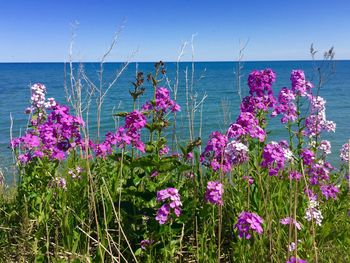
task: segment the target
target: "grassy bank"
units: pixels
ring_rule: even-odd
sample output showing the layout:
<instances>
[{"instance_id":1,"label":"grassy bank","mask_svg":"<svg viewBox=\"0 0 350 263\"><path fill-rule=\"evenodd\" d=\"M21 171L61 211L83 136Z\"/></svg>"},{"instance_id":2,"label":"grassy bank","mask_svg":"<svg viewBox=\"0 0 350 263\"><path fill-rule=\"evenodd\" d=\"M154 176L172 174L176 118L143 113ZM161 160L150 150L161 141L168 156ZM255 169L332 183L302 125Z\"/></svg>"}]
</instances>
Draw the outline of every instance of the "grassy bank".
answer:
<instances>
[{"instance_id":1,"label":"grassy bank","mask_svg":"<svg viewBox=\"0 0 350 263\"><path fill-rule=\"evenodd\" d=\"M196 138L193 128L189 130L189 140L185 143L178 143L176 132L176 113L182 110L188 113L189 128L194 121L194 113L190 98L184 108L177 104L175 92L163 87L166 83L165 65L160 61L149 75L137 74L130 91L130 101L133 105L133 111L116 113L121 125L115 130L93 141L89 136L87 106L81 103L86 95L91 100L93 91L83 92L77 81L71 91L73 115L68 107L46 97L46 87L36 83L32 87L31 107L27 109L30 122L26 134L10 142L16 156L19 180L15 188L2 187L0 197L0 261L28 262L349 262L350 232L350 201L348 171L349 147L344 145L341 157L344 165L334 168L326 160L330 151L330 143L322 139L322 133L335 132L335 124L326 118L325 102L300 70L291 71L291 88L283 88L278 94L274 94L272 86L276 76L272 70L253 71L248 78L250 95L242 100L239 117L222 133L215 131L208 138ZM269 122L270 118L279 118L290 135L284 141L274 142L269 139ZM153 98L138 109L138 99L146 92L153 93ZM105 95L101 86L94 89L101 106ZM152 89L144 89L144 81L151 83Z\"/></svg>"}]
</instances>

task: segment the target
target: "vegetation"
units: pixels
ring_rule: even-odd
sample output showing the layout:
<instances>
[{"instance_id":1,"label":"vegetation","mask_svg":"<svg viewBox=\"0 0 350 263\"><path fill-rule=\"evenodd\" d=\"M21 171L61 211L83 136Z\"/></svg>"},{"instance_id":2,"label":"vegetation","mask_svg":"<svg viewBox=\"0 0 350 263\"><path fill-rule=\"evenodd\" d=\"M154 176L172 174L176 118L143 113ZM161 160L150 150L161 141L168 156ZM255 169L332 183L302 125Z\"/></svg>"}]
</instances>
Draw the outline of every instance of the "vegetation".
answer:
<instances>
[{"instance_id":1,"label":"vegetation","mask_svg":"<svg viewBox=\"0 0 350 263\"><path fill-rule=\"evenodd\" d=\"M19 179L16 189L2 187L0 197L0 260L6 262L153 262L350 262L350 213L349 180L346 163L349 159L348 144L344 145L341 156L344 164L337 170L326 161L330 150L330 142L321 139L324 132L334 132L336 124L326 119L324 101L305 78L303 70L294 70L291 74L291 88L282 88L276 97L271 87L277 75L271 70L252 71L248 79L250 95L242 100L239 117L224 132L214 131L201 150L202 138L194 138L185 143L177 143L176 136L168 136L176 127L176 112L180 111L180 107L167 89L161 86L166 78L165 64L161 62L155 64L155 71L146 77L153 87L154 98L138 109L136 103L144 93L153 91L144 88L144 75L139 71L130 93L134 111L116 113L117 117L124 119L116 130L107 134L104 141L91 141L79 104L80 96L73 96L79 103L73 105L76 116L71 115L68 106L61 105L52 98L45 99L46 89L43 84L34 84L32 88L31 107L26 110L30 116L30 125L24 135L11 141L11 146L16 154ZM290 134L286 141L274 142L269 140L269 118L279 118ZM106 96L100 88L100 98ZM189 109L189 119L193 118Z\"/></svg>"}]
</instances>

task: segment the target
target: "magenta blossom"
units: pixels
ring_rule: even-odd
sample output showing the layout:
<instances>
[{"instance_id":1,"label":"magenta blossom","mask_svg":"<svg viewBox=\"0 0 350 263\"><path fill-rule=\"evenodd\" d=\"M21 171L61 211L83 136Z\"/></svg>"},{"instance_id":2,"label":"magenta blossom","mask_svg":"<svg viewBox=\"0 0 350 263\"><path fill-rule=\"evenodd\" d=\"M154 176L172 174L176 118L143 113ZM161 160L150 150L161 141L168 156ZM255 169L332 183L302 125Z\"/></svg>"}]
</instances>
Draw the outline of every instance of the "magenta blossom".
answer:
<instances>
[{"instance_id":1,"label":"magenta blossom","mask_svg":"<svg viewBox=\"0 0 350 263\"><path fill-rule=\"evenodd\" d=\"M302 159L304 164L307 165L311 165L315 158L315 154L309 149L302 149L300 156Z\"/></svg>"},{"instance_id":2,"label":"magenta blossom","mask_svg":"<svg viewBox=\"0 0 350 263\"><path fill-rule=\"evenodd\" d=\"M313 86L310 82L306 81L304 71L300 70L292 70L290 80L291 78L292 84L292 91L296 94L302 96L306 96L310 93Z\"/></svg>"},{"instance_id":3,"label":"magenta blossom","mask_svg":"<svg viewBox=\"0 0 350 263\"><path fill-rule=\"evenodd\" d=\"M174 112L178 112L181 109L179 105L174 101L170 98L169 90L163 87L159 87L156 89L155 100L155 106L152 102L148 102L144 105L143 105L142 109L146 111L153 110L164 113L168 111Z\"/></svg>"},{"instance_id":4,"label":"magenta blossom","mask_svg":"<svg viewBox=\"0 0 350 263\"><path fill-rule=\"evenodd\" d=\"M330 184L328 185L321 185L320 187L322 195L328 200L330 198L336 199L339 192L340 191L338 187Z\"/></svg>"},{"instance_id":5,"label":"magenta blossom","mask_svg":"<svg viewBox=\"0 0 350 263\"><path fill-rule=\"evenodd\" d=\"M307 260L300 259L293 256L288 260L287 259L286 263L307 263Z\"/></svg>"},{"instance_id":6,"label":"magenta blossom","mask_svg":"<svg viewBox=\"0 0 350 263\"><path fill-rule=\"evenodd\" d=\"M277 176L279 171L280 171L284 168L286 160L291 157L290 156L290 150L288 149L288 145L286 145L283 141L279 143L273 142L272 142L268 144L264 147L263 154L262 153L263 160L261 164L262 167L270 169L269 170L269 175L272 176Z\"/></svg>"},{"instance_id":7,"label":"magenta blossom","mask_svg":"<svg viewBox=\"0 0 350 263\"><path fill-rule=\"evenodd\" d=\"M226 157L225 152L225 148L227 144L228 140L227 136L222 134L221 133L216 131L217 132L212 132L206 146L204 151L203 152L200 157L200 161L206 166L210 167L215 171L217 171L221 169L223 172L227 172L231 170L231 164L228 158Z\"/></svg>"},{"instance_id":8,"label":"magenta blossom","mask_svg":"<svg viewBox=\"0 0 350 263\"><path fill-rule=\"evenodd\" d=\"M302 174L296 171L291 171L288 178L292 180L300 181L299 180L301 179L302 175Z\"/></svg>"},{"instance_id":9,"label":"magenta blossom","mask_svg":"<svg viewBox=\"0 0 350 263\"><path fill-rule=\"evenodd\" d=\"M237 225L236 223L235 228L237 228L239 237L241 238L250 239L254 231L260 235L264 232L262 226L263 220L261 217L254 213L248 212L241 212L240 216L239 214Z\"/></svg>"},{"instance_id":10,"label":"magenta blossom","mask_svg":"<svg viewBox=\"0 0 350 263\"><path fill-rule=\"evenodd\" d=\"M223 191L223 186L220 182L216 181L212 181L214 182L208 182L207 185L205 196L206 201L216 205L223 205L222 197L224 190Z\"/></svg>"},{"instance_id":11,"label":"magenta blossom","mask_svg":"<svg viewBox=\"0 0 350 263\"><path fill-rule=\"evenodd\" d=\"M82 141L80 132L80 128L84 126L84 123L81 118L70 115L68 107L60 105L55 102L50 104L51 106L47 109L51 111L47 114L45 109L41 106L41 100L39 97L37 101L40 105L36 105L34 114L37 118L32 117L32 128L28 129L24 136L11 140L11 145L14 150L19 147L22 151L22 154L18 156L20 162L23 163L29 162L35 158L39 158L48 157L48 158L60 161L65 159L70 150L75 148L80 145L82 145Z\"/></svg>"},{"instance_id":12,"label":"magenta blossom","mask_svg":"<svg viewBox=\"0 0 350 263\"><path fill-rule=\"evenodd\" d=\"M149 239L145 239L141 241L140 244L142 250L146 250L146 248L150 246L153 242L154 241Z\"/></svg>"},{"instance_id":13,"label":"magenta blossom","mask_svg":"<svg viewBox=\"0 0 350 263\"><path fill-rule=\"evenodd\" d=\"M269 95L273 93L271 87L276 78L276 74L270 69L266 69L261 71L255 70L250 73L248 79L248 85L250 89L250 94L252 95L256 94L257 97L261 97L266 94L265 93L265 92Z\"/></svg>"},{"instance_id":14,"label":"magenta blossom","mask_svg":"<svg viewBox=\"0 0 350 263\"><path fill-rule=\"evenodd\" d=\"M158 211L157 210L156 220L159 221L159 224L164 224L167 222L171 209L173 209L174 213L177 217L179 217L181 213L181 207L182 205L178 191L176 188L166 188L168 189L161 190L157 192L157 202L168 200L168 203L164 203Z\"/></svg>"},{"instance_id":15,"label":"magenta blossom","mask_svg":"<svg viewBox=\"0 0 350 263\"><path fill-rule=\"evenodd\" d=\"M238 117L235 123L231 124L227 132L228 139L229 138L234 138L238 140L243 136L247 135L253 138L258 138L262 143L264 140L266 135L265 132L259 125L258 119L251 113L249 112L241 112L241 113Z\"/></svg>"},{"instance_id":16,"label":"magenta blossom","mask_svg":"<svg viewBox=\"0 0 350 263\"><path fill-rule=\"evenodd\" d=\"M297 221L290 217L287 217L282 219L281 218L280 223L283 225L295 225L295 227L299 230L301 230L301 224Z\"/></svg>"}]
</instances>

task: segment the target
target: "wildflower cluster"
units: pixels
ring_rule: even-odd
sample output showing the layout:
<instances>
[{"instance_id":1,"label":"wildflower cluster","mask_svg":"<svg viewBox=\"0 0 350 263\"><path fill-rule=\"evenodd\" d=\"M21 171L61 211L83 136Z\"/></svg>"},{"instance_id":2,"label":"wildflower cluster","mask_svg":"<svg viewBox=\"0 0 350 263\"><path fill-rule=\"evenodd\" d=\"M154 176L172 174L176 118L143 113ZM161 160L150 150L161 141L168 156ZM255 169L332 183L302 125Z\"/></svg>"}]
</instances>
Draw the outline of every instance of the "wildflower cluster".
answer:
<instances>
[{"instance_id":1,"label":"wildflower cluster","mask_svg":"<svg viewBox=\"0 0 350 263\"><path fill-rule=\"evenodd\" d=\"M252 71L249 75L248 80L248 85L250 89L250 95L254 95L254 93L257 97L261 97L265 95L269 95L273 94L273 92L271 88L273 82L275 82L276 76L276 74L270 69L265 69L260 71L256 70Z\"/></svg>"},{"instance_id":2,"label":"wildflower cluster","mask_svg":"<svg viewBox=\"0 0 350 263\"><path fill-rule=\"evenodd\" d=\"M59 188L65 190L66 190L67 187L65 178L61 177L56 177L52 179L49 183L49 187L54 188Z\"/></svg>"},{"instance_id":3,"label":"wildflower cluster","mask_svg":"<svg viewBox=\"0 0 350 263\"><path fill-rule=\"evenodd\" d=\"M221 133L216 131L216 132L211 133L210 137L204 150L200 157L201 162L205 165L210 167L215 171L222 169L223 172L228 172L231 168L231 164L228 159L225 155L225 148L227 144L228 140L227 136L222 134Z\"/></svg>"},{"instance_id":4,"label":"wildflower cluster","mask_svg":"<svg viewBox=\"0 0 350 263\"><path fill-rule=\"evenodd\" d=\"M321 211L318 209L319 203L319 202L314 200L310 200L308 204L308 206L305 213L305 218L308 222L309 221L315 220L315 223L320 226L321 226L323 218Z\"/></svg>"},{"instance_id":5,"label":"wildflower cluster","mask_svg":"<svg viewBox=\"0 0 350 263\"><path fill-rule=\"evenodd\" d=\"M339 192L339 188L337 186L330 184L323 184L325 185L321 185L320 188L322 194L326 199L327 201L330 198L336 199Z\"/></svg>"},{"instance_id":6,"label":"wildflower cluster","mask_svg":"<svg viewBox=\"0 0 350 263\"><path fill-rule=\"evenodd\" d=\"M206 201L216 205L223 205L222 197L224 190L223 191L223 186L220 182L216 181L209 181L207 184L207 186L205 196Z\"/></svg>"},{"instance_id":7,"label":"wildflower cluster","mask_svg":"<svg viewBox=\"0 0 350 263\"><path fill-rule=\"evenodd\" d=\"M160 224L164 224L167 222L171 209L173 209L174 213L177 217L179 217L181 213L181 207L182 205L178 191L176 188L166 188L168 189L161 190L157 192L157 202L159 202L164 201L168 199L170 201L167 203L163 204L157 212L156 219L159 223Z\"/></svg>"},{"instance_id":8,"label":"wildflower cluster","mask_svg":"<svg viewBox=\"0 0 350 263\"><path fill-rule=\"evenodd\" d=\"M239 216L238 217L238 221L236 225L235 224L235 228L237 228L239 237L247 239L250 239L254 231L255 232L262 235L263 231L262 225L263 221L261 217L254 213L248 212L241 212Z\"/></svg>"},{"instance_id":9,"label":"wildflower cluster","mask_svg":"<svg viewBox=\"0 0 350 263\"><path fill-rule=\"evenodd\" d=\"M68 170L68 174L70 175L72 179L81 179L81 174L83 170L80 166L78 166L74 169L70 169Z\"/></svg>"},{"instance_id":10,"label":"wildflower cluster","mask_svg":"<svg viewBox=\"0 0 350 263\"><path fill-rule=\"evenodd\" d=\"M41 108L45 107L45 106L46 98L45 100L46 89L45 85L44 85L40 83L36 83L31 86L31 103L33 107L37 108Z\"/></svg>"},{"instance_id":11,"label":"wildflower cluster","mask_svg":"<svg viewBox=\"0 0 350 263\"><path fill-rule=\"evenodd\" d=\"M331 143L327 140L322 140L319 145L317 149L322 152L323 155L327 155L331 153Z\"/></svg>"},{"instance_id":12,"label":"wildflower cluster","mask_svg":"<svg viewBox=\"0 0 350 263\"><path fill-rule=\"evenodd\" d=\"M307 263L307 260L302 260L304 259L297 258L293 256L288 260L287 259L286 263Z\"/></svg>"},{"instance_id":13,"label":"wildflower cluster","mask_svg":"<svg viewBox=\"0 0 350 263\"><path fill-rule=\"evenodd\" d=\"M140 151L145 153L145 146L141 139L141 129L145 127L146 123L146 118L143 113L137 110L134 110L126 115L125 120L125 125L117 129L116 133L107 133L105 141L101 143L96 145L92 144L92 148L94 149L96 156L100 157L104 157L107 155L112 153L113 147L115 145L120 148L124 148L127 145L131 145Z\"/></svg>"},{"instance_id":14,"label":"wildflower cluster","mask_svg":"<svg viewBox=\"0 0 350 263\"><path fill-rule=\"evenodd\" d=\"M314 151L313 153L310 149L304 148L306 149L302 149L300 155L301 159L303 160L303 164L308 166L312 164L315 158L315 156Z\"/></svg>"},{"instance_id":15,"label":"wildflower cluster","mask_svg":"<svg viewBox=\"0 0 350 263\"><path fill-rule=\"evenodd\" d=\"M228 139L229 138L234 138L240 140L243 136L247 135L251 137L251 138L255 138L259 139L260 143L264 141L266 135L264 130L259 126L259 122L258 120L252 113L248 112L241 112L241 113L238 117L235 123L231 124L227 132Z\"/></svg>"},{"instance_id":16,"label":"wildflower cluster","mask_svg":"<svg viewBox=\"0 0 350 263\"><path fill-rule=\"evenodd\" d=\"M229 161L232 165L236 165L241 164L247 161L248 161L249 157L248 156L248 147L244 144L238 141L233 140L226 145L225 151L225 155Z\"/></svg>"},{"instance_id":17,"label":"wildflower cluster","mask_svg":"<svg viewBox=\"0 0 350 263\"><path fill-rule=\"evenodd\" d=\"M296 171L291 171L288 178L292 180L299 181L301 179L302 175L300 172Z\"/></svg>"},{"instance_id":18,"label":"wildflower cluster","mask_svg":"<svg viewBox=\"0 0 350 263\"><path fill-rule=\"evenodd\" d=\"M304 71L300 70L292 70L290 80L291 78L292 86L292 90L294 94L301 96L306 96L310 93L313 86L310 82L306 81Z\"/></svg>"},{"instance_id":19,"label":"wildflower cluster","mask_svg":"<svg viewBox=\"0 0 350 263\"><path fill-rule=\"evenodd\" d=\"M340 157L343 162L348 162L349 160L349 145L350 144L347 143L343 144L341 149L340 152Z\"/></svg>"},{"instance_id":20,"label":"wildflower cluster","mask_svg":"<svg viewBox=\"0 0 350 263\"><path fill-rule=\"evenodd\" d=\"M147 111L156 110L154 111L165 113L169 111L173 112L177 112L181 109L179 105L174 101L170 98L169 90L163 87L159 87L156 89L155 98L155 102L151 101L146 103L142 108L143 110Z\"/></svg>"},{"instance_id":21,"label":"wildflower cluster","mask_svg":"<svg viewBox=\"0 0 350 263\"><path fill-rule=\"evenodd\" d=\"M301 230L301 224L293 218L289 217L287 217L282 219L281 218L280 223L283 225L295 225L295 227L299 230Z\"/></svg>"},{"instance_id":22,"label":"wildflower cluster","mask_svg":"<svg viewBox=\"0 0 350 263\"><path fill-rule=\"evenodd\" d=\"M68 107L59 105L55 102L50 104L48 108L51 112L47 115L46 111L36 111L39 115L32 119L33 126L22 137L16 138L11 141L11 145L13 149L20 148L21 152L18 157L21 163L26 163L36 157L39 158L47 157L56 160L63 160L70 149L73 149L82 144L82 140L80 132L80 127L84 126L84 122L81 118L70 115ZM36 106L40 107L45 104L44 97L37 95L34 96ZM40 94L45 90L40 84L34 84L35 92ZM41 116L39 121L39 116Z\"/></svg>"},{"instance_id":23,"label":"wildflower cluster","mask_svg":"<svg viewBox=\"0 0 350 263\"><path fill-rule=\"evenodd\" d=\"M319 96L313 97L315 96L309 95L310 105L311 103L311 108L310 115L306 118L305 123L306 129L305 127L304 134L307 136L316 137L314 136L319 136L322 131L333 132L335 132L336 126L336 124L332 121L330 121L326 119L325 107L325 100Z\"/></svg>"},{"instance_id":24,"label":"wildflower cluster","mask_svg":"<svg viewBox=\"0 0 350 263\"><path fill-rule=\"evenodd\" d=\"M279 115L277 114L282 114L281 123L286 123L290 121L294 122L297 118L297 108L295 102L294 104L295 99L295 95L292 90L289 89L285 87L280 90L280 91L278 95L278 103L274 109L275 110L271 113L273 117Z\"/></svg>"},{"instance_id":25,"label":"wildflower cluster","mask_svg":"<svg viewBox=\"0 0 350 263\"><path fill-rule=\"evenodd\" d=\"M270 142L264 147L262 155L263 159L261 166L269 169L269 175L272 176L277 176L279 172L280 171L284 168L286 160L291 159L291 152L288 147L287 143L283 141L279 142L281 143L274 142Z\"/></svg>"}]
</instances>

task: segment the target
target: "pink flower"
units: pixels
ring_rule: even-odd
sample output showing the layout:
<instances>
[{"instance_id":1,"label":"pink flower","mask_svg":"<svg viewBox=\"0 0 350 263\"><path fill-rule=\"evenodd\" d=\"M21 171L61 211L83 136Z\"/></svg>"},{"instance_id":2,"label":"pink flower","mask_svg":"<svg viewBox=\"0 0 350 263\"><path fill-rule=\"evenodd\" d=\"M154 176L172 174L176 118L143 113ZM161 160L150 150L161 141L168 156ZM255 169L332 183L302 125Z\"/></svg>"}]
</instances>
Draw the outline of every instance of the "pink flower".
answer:
<instances>
[{"instance_id":1,"label":"pink flower","mask_svg":"<svg viewBox=\"0 0 350 263\"><path fill-rule=\"evenodd\" d=\"M254 213L248 212L241 212L238 218L238 221L234 228L237 228L238 232L240 238L250 239L254 231L260 235L264 232L262 226L263 220L261 217Z\"/></svg>"},{"instance_id":2,"label":"pink flower","mask_svg":"<svg viewBox=\"0 0 350 263\"><path fill-rule=\"evenodd\" d=\"M164 203L158 211L157 210L156 220L159 221L159 224L164 224L167 222L171 209L173 209L174 213L177 217L179 217L181 213L181 207L182 205L178 191L176 188L166 188L168 189L164 189L157 192L157 202L168 200L168 203Z\"/></svg>"},{"instance_id":3,"label":"pink flower","mask_svg":"<svg viewBox=\"0 0 350 263\"><path fill-rule=\"evenodd\" d=\"M291 217L287 217L280 220L280 222L281 224L286 225L294 224L297 229L300 230L301 230L301 224L292 218Z\"/></svg>"},{"instance_id":4,"label":"pink flower","mask_svg":"<svg viewBox=\"0 0 350 263\"><path fill-rule=\"evenodd\" d=\"M220 182L216 181L212 181L214 182L208 182L207 185L205 196L206 201L216 205L223 205L222 197L224 190L223 191L223 186Z\"/></svg>"}]
</instances>

